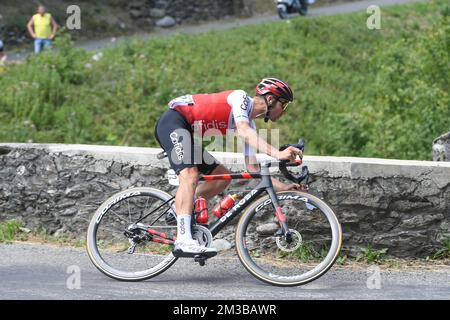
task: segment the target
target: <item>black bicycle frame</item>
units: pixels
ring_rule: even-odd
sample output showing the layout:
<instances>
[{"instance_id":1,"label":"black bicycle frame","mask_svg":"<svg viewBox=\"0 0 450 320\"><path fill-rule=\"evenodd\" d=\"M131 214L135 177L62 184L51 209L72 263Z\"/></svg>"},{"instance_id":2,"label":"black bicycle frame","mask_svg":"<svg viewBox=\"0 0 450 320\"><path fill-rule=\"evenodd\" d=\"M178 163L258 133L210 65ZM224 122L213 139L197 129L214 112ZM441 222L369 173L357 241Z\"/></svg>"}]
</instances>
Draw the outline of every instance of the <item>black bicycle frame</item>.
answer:
<instances>
[{"instance_id":1,"label":"black bicycle frame","mask_svg":"<svg viewBox=\"0 0 450 320\"><path fill-rule=\"evenodd\" d=\"M265 190L269 195L273 206L277 213L277 217L285 235L289 233L289 229L286 223L282 217L281 211L275 191L273 186L269 169L272 163L270 162L263 162L261 165L261 173L256 174L252 174L252 178L261 178L262 180L258 185L236 204L224 215L209 227L209 229L213 237L219 232L232 220L244 210L250 204L260 196Z\"/></svg>"}]
</instances>

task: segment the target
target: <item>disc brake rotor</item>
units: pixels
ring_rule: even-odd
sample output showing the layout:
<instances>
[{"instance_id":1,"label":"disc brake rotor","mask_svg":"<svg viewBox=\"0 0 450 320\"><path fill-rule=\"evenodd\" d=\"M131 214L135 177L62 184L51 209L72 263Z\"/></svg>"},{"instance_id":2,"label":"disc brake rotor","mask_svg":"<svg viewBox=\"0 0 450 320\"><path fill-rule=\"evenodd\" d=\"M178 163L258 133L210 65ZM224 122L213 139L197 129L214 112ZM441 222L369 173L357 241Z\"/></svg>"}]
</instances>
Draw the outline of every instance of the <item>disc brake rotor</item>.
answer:
<instances>
[{"instance_id":1,"label":"disc brake rotor","mask_svg":"<svg viewBox=\"0 0 450 320\"><path fill-rule=\"evenodd\" d=\"M302 237L300 233L296 230L290 229L291 235L292 238L290 242L286 241L286 239L284 235L276 237L276 243L279 249L285 252L292 252L299 248L302 243Z\"/></svg>"}]
</instances>

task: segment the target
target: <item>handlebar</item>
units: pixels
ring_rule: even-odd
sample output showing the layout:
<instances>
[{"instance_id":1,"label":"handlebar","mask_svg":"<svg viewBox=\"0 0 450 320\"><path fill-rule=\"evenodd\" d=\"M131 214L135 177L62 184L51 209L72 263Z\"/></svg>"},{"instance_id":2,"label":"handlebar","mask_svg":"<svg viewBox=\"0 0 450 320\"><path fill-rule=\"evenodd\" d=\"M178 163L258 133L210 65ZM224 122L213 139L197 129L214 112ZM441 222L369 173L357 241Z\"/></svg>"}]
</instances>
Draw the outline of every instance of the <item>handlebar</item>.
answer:
<instances>
[{"instance_id":1,"label":"handlebar","mask_svg":"<svg viewBox=\"0 0 450 320\"><path fill-rule=\"evenodd\" d=\"M302 137L297 144L285 144L280 147L279 151L282 151L289 147L294 147L301 150L303 153L305 146L305 141Z\"/></svg>"},{"instance_id":2,"label":"handlebar","mask_svg":"<svg viewBox=\"0 0 450 320\"><path fill-rule=\"evenodd\" d=\"M279 166L280 170L285 177L295 183L299 184L306 179L305 184L307 184L309 179L309 171L307 166L303 166L300 174L294 174L288 171L287 167L298 166L302 164L302 160L298 160L294 163L292 163L287 160L282 160L284 161L280 161ZM305 148L305 139L300 139L298 143L294 144L286 144L281 146L279 150L282 151L289 147L294 147L299 149L303 152Z\"/></svg>"}]
</instances>

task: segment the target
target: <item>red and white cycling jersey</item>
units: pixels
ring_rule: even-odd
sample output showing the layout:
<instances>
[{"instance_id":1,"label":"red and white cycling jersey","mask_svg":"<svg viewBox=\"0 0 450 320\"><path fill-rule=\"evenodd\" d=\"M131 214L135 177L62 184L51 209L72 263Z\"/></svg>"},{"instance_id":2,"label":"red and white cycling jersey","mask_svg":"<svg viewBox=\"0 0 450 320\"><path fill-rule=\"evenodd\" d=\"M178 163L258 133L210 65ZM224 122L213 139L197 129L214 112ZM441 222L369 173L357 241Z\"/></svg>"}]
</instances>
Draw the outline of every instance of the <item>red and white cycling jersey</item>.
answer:
<instances>
[{"instance_id":1,"label":"red and white cycling jersey","mask_svg":"<svg viewBox=\"0 0 450 320\"><path fill-rule=\"evenodd\" d=\"M236 123L240 121L246 121L252 128L256 130L256 123L251 119L250 115L253 108L253 99L242 90L230 90L217 93L207 94L198 94L181 96L169 102L169 107L181 113L191 126L194 132L201 132L203 136L214 135L227 135L227 129L236 129ZM245 155L254 155L255 153L251 147L246 144L244 150Z\"/></svg>"}]
</instances>

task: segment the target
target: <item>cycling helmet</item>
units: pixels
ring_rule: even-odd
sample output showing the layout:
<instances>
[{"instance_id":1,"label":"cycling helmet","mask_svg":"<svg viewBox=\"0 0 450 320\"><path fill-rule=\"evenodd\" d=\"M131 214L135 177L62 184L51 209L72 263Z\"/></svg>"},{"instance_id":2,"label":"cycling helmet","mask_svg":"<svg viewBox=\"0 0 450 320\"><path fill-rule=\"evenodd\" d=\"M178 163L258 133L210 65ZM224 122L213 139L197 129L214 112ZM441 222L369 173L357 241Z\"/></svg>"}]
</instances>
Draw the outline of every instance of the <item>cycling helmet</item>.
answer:
<instances>
[{"instance_id":1,"label":"cycling helmet","mask_svg":"<svg viewBox=\"0 0 450 320\"><path fill-rule=\"evenodd\" d=\"M269 93L274 95L275 97L283 99L292 103L293 99L293 93L291 89L288 84L278 79L274 78L265 78L256 86L256 95L264 96Z\"/></svg>"},{"instance_id":2,"label":"cycling helmet","mask_svg":"<svg viewBox=\"0 0 450 320\"><path fill-rule=\"evenodd\" d=\"M263 78L256 88L256 94L263 97L265 101L267 106L267 110L264 119L265 122L268 122L270 115L270 113L273 107L272 105L269 105L266 94L271 94L275 96L278 100L283 99L289 102L293 102L293 93L291 89L288 84L278 79L274 78Z\"/></svg>"}]
</instances>

